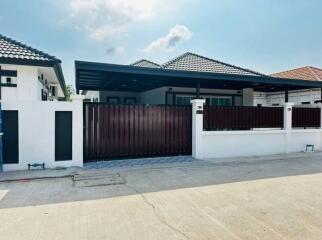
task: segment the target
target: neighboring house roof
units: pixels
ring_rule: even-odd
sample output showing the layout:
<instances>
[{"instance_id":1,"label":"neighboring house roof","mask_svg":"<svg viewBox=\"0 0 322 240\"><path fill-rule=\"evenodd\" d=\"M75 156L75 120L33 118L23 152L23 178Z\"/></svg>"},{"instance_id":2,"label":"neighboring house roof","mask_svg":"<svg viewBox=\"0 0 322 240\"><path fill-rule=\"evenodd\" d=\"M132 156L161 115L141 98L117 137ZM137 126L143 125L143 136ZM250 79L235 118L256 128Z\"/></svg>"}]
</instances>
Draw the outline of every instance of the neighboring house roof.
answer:
<instances>
[{"instance_id":1,"label":"neighboring house roof","mask_svg":"<svg viewBox=\"0 0 322 240\"><path fill-rule=\"evenodd\" d=\"M53 67L56 75L59 81L64 94L66 95L66 87L63 74L61 67L61 60L55 57L36 49L19 42L0 34L0 63L7 64L27 65L32 66L36 66Z\"/></svg>"},{"instance_id":2,"label":"neighboring house roof","mask_svg":"<svg viewBox=\"0 0 322 240\"><path fill-rule=\"evenodd\" d=\"M245 75L258 76L263 76L263 74L247 69L239 67L209 58L198 55L193 53L188 52L179 56L161 66L166 69L181 70L189 71L206 72L218 73L231 74Z\"/></svg>"},{"instance_id":3,"label":"neighboring house roof","mask_svg":"<svg viewBox=\"0 0 322 240\"><path fill-rule=\"evenodd\" d=\"M141 60L135 62L129 65L133 66L142 67L156 68L160 68L160 65L151 61L145 59L141 59Z\"/></svg>"},{"instance_id":4,"label":"neighboring house roof","mask_svg":"<svg viewBox=\"0 0 322 240\"><path fill-rule=\"evenodd\" d=\"M0 34L0 58L20 59L25 60L51 61L60 62L62 62L60 60L55 57L38 50L34 48L28 46L20 42L14 40L10 38L4 36Z\"/></svg>"},{"instance_id":5,"label":"neighboring house roof","mask_svg":"<svg viewBox=\"0 0 322 240\"><path fill-rule=\"evenodd\" d=\"M322 81L322 69L317 68L309 66L305 67L303 67L286 71L273 74L270 76L281 78L297 79L302 80L307 80Z\"/></svg>"}]
</instances>

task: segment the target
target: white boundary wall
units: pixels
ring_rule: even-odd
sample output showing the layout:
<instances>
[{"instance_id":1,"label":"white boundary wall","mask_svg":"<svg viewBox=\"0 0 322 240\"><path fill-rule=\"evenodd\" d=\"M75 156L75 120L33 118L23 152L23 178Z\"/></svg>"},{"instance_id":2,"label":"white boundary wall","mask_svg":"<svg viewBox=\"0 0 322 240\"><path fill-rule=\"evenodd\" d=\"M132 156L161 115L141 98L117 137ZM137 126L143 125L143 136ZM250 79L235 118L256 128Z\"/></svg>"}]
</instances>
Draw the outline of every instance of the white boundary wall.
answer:
<instances>
[{"instance_id":1,"label":"white boundary wall","mask_svg":"<svg viewBox=\"0 0 322 240\"><path fill-rule=\"evenodd\" d=\"M204 100L192 100L193 107L193 111L192 115L193 119L193 127L192 134L193 138L192 145L193 143L192 151L193 157L198 159L217 158L242 157L249 156L259 156L275 154L289 153L305 151L307 144L314 144L315 150L320 151L322 150L322 129L292 129L292 103L287 103L284 108L284 130L263 130L241 131L203 131L203 114L197 114L196 109L203 109Z\"/></svg>"},{"instance_id":2,"label":"white boundary wall","mask_svg":"<svg viewBox=\"0 0 322 240\"><path fill-rule=\"evenodd\" d=\"M29 101L1 102L2 110L18 110L19 152L19 164L4 164L3 167L4 171L23 170L27 169L27 163L45 163L46 168L54 168L59 166L66 167L76 166L83 167L83 96L73 96L73 102L43 101ZM55 161L55 111L72 111L72 158L68 161Z\"/></svg>"}]
</instances>

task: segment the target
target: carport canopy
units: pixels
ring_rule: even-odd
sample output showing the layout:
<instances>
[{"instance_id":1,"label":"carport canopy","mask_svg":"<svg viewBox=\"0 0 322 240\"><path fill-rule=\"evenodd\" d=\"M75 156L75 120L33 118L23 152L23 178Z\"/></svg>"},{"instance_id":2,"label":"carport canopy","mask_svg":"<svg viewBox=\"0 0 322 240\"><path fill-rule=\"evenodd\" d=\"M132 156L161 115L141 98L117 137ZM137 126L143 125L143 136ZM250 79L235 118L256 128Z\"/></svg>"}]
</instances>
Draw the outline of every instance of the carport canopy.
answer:
<instances>
[{"instance_id":1,"label":"carport canopy","mask_svg":"<svg viewBox=\"0 0 322 240\"><path fill-rule=\"evenodd\" d=\"M246 88L252 88L256 91L261 92L277 92L295 90L315 88L322 88L322 82L318 81L278 78L265 75L253 76L207 72L188 71L164 69L160 68L152 68L124 65L79 61L75 61L76 83L76 89L78 94L80 90L105 91L116 91L141 92L166 86L169 87L186 87L195 88L218 89L223 89L240 90Z\"/></svg>"}]
</instances>

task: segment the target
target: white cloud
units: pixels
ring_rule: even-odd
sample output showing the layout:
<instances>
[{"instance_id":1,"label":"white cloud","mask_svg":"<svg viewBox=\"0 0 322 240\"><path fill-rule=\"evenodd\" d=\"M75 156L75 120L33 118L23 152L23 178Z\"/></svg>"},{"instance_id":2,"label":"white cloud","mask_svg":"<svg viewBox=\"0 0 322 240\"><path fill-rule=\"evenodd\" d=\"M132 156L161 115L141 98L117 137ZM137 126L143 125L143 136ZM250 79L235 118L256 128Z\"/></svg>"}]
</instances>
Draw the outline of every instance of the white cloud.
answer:
<instances>
[{"instance_id":1,"label":"white cloud","mask_svg":"<svg viewBox=\"0 0 322 240\"><path fill-rule=\"evenodd\" d=\"M78 27L87 32L92 39L97 40L103 40L108 39L126 31L129 24L150 19L156 14L156 10L158 10L162 0L69 0L69 5L72 17L78 20L80 24Z\"/></svg>"},{"instance_id":2,"label":"white cloud","mask_svg":"<svg viewBox=\"0 0 322 240\"><path fill-rule=\"evenodd\" d=\"M167 35L158 39L154 41L146 47L143 51L148 52L150 52L158 50L172 50L176 47L178 43L189 40L192 36L192 32L185 26L176 24L172 29L171 28Z\"/></svg>"},{"instance_id":3,"label":"white cloud","mask_svg":"<svg viewBox=\"0 0 322 240\"><path fill-rule=\"evenodd\" d=\"M107 49L106 52L107 55L115 55L113 54L119 55L123 54L125 52L125 48L123 47L111 47Z\"/></svg>"}]
</instances>

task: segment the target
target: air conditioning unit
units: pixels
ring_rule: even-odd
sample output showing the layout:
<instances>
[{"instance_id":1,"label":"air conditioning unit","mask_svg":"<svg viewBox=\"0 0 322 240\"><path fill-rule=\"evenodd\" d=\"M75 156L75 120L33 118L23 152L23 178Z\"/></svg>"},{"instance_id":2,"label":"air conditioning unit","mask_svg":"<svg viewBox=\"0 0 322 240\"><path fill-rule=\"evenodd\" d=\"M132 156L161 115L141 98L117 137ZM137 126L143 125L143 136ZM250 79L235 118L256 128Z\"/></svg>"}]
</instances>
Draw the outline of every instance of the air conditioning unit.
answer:
<instances>
[{"instance_id":1,"label":"air conditioning unit","mask_svg":"<svg viewBox=\"0 0 322 240\"><path fill-rule=\"evenodd\" d=\"M50 86L50 91L51 97L56 97L57 95L57 87L55 86Z\"/></svg>"}]
</instances>

